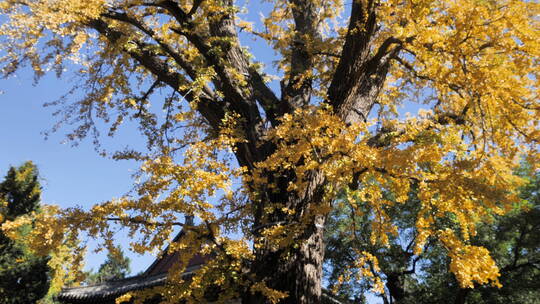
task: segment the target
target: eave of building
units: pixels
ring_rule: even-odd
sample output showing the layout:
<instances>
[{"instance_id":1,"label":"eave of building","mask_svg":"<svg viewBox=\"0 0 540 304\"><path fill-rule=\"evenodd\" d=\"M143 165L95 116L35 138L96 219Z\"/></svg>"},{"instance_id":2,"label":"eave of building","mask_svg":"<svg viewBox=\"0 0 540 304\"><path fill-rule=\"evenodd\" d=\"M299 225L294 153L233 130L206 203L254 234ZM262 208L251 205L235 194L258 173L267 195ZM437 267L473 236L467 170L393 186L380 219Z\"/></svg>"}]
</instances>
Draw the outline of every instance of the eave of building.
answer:
<instances>
[{"instance_id":1,"label":"eave of building","mask_svg":"<svg viewBox=\"0 0 540 304\"><path fill-rule=\"evenodd\" d=\"M131 291L141 290L162 285L167 281L167 273L161 273L159 274L150 276L142 275L126 278L121 280L109 281L93 285L65 288L63 289L56 298L63 303L99 303L111 301L124 294ZM200 265L190 269L181 275L185 278L189 278Z\"/></svg>"}]
</instances>

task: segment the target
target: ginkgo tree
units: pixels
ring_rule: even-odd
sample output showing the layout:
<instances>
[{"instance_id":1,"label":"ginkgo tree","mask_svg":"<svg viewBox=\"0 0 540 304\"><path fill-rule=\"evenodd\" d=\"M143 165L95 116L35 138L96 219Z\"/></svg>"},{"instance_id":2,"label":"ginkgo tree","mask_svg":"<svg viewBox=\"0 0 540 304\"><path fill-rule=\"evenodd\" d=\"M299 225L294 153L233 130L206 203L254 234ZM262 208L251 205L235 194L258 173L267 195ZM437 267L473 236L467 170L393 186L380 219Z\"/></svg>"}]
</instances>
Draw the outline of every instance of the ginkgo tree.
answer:
<instances>
[{"instance_id":1,"label":"ginkgo tree","mask_svg":"<svg viewBox=\"0 0 540 304\"><path fill-rule=\"evenodd\" d=\"M243 19L244 2L227 0L1 0L1 70L8 77L24 66L32 66L37 79L52 69L60 78L67 69L80 77L71 95L58 102L60 122L75 125L67 137L76 141L89 135L99 140L100 121L107 123L111 137L125 120L137 121L147 149L116 151L114 158L140 160L140 171L135 178L135 190L124 197L95 205L90 209L49 207L33 218L3 224L8 233L26 221L35 221L29 242L36 252L46 254L62 243L66 231L100 239L114 249L114 231L122 226L135 238L130 249L140 253L161 249L177 226L184 226L186 236L168 249L182 251L178 266L170 273L167 285L123 297L151 297L158 292L167 303L182 299L190 303L204 302L205 290L219 288L219 299L240 298L243 303L320 303L325 221L339 194L349 195L353 213L368 212L372 227L369 242L384 244L397 232L386 210L405 201L413 183L420 199L415 220L414 254L420 254L427 239L436 239L451 259L450 267L463 288L481 284L498 285L499 272L487 249L469 244L477 223L508 211L518 199L515 191L523 182L511 173L522 157L538 164L538 114L540 6L536 1L514 0L332 0L272 0L259 23ZM240 37L250 37L275 52L279 76L268 75L264 67L265 58L258 58L242 45ZM211 253L215 257L186 282L178 275L195 252ZM377 259L371 252L359 252L358 269L364 266L363 276L371 277L375 291L384 289L376 275ZM404 115L403 105L418 104L419 113ZM197 225L183 225L181 215L195 216ZM447 217L460 225L439 226ZM389 192L396 197L390 201L382 194ZM277 76L281 87L271 86Z\"/></svg>"}]
</instances>

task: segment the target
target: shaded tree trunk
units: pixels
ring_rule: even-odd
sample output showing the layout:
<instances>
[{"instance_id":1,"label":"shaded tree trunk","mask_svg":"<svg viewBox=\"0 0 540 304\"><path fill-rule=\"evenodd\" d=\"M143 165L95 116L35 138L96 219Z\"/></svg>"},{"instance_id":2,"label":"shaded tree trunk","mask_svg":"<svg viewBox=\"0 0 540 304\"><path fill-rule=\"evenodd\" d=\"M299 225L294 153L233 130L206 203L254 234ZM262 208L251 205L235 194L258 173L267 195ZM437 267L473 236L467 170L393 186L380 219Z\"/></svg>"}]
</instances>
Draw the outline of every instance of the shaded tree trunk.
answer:
<instances>
[{"instance_id":1,"label":"shaded tree trunk","mask_svg":"<svg viewBox=\"0 0 540 304\"><path fill-rule=\"evenodd\" d=\"M392 303L397 304L402 303L406 296L406 293L403 284L403 279L400 275L395 273L390 273L392 274L387 275L387 280L386 287L388 288L392 302Z\"/></svg>"},{"instance_id":2,"label":"shaded tree trunk","mask_svg":"<svg viewBox=\"0 0 540 304\"><path fill-rule=\"evenodd\" d=\"M256 278L265 281L268 287L289 294L279 303L303 303L320 303L321 297L322 266L324 254L323 231L321 224L325 220L320 216L317 226L304 233L302 239L297 240L297 246L293 246L284 250L275 250L264 249L256 252L256 258L251 268L251 272ZM269 299L259 292L253 293L249 290L243 295L242 304L253 303L271 303Z\"/></svg>"},{"instance_id":3,"label":"shaded tree trunk","mask_svg":"<svg viewBox=\"0 0 540 304\"><path fill-rule=\"evenodd\" d=\"M322 267L324 256L324 246L323 237L326 215L313 213L314 207L325 203L323 199L325 180L321 172L315 172L311 175L308 189L299 197L287 191L287 186L293 175L287 176L281 175L276 180L280 190L268 192L266 196L268 198L256 207L261 211L255 213L259 216L255 220L254 234L262 241L261 246L255 246L255 260L250 266L250 277L255 282L265 282L266 286L278 291L287 293L287 297L283 299L278 303L293 303L304 304L321 302ZM288 231L297 231L298 234L290 234L291 239L284 246L277 248L273 242L261 237L262 230L278 224L288 226ZM246 290L242 298L242 303L272 303L263 293ZM270 214L264 214L264 206L276 204L284 201L287 208L295 211L293 215L278 210Z\"/></svg>"},{"instance_id":4,"label":"shaded tree trunk","mask_svg":"<svg viewBox=\"0 0 540 304\"><path fill-rule=\"evenodd\" d=\"M465 304L466 302L467 297L471 290L470 288L462 288L457 292L456 297L454 303L457 304Z\"/></svg>"}]
</instances>

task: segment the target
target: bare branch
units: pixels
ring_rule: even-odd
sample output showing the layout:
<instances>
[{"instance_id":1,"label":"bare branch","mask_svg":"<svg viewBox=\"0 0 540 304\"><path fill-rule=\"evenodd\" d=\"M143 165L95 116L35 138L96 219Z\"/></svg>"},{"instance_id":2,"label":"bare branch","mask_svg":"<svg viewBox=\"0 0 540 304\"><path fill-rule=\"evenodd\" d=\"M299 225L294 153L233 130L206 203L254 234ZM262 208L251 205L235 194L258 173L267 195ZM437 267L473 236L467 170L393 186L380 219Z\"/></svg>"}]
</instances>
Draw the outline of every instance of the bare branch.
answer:
<instances>
[{"instance_id":1,"label":"bare branch","mask_svg":"<svg viewBox=\"0 0 540 304\"><path fill-rule=\"evenodd\" d=\"M396 60L396 61L410 72L411 72L413 76L419 79L420 79L433 82L435 81L434 79L424 75L419 74L410 63L402 59L398 56L393 56L394 57L392 59ZM464 98L462 92L461 93L462 87L456 84L452 83L446 83L447 86L461 97Z\"/></svg>"},{"instance_id":2,"label":"bare branch","mask_svg":"<svg viewBox=\"0 0 540 304\"><path fill-rule=\"evenodd\" d=\"M140 103L139 108L139 112L134 116L136 117L140 117L144 108L143 104L153 92L160 82L160 80L155 80L153 84L151 86L145 93L142 97L137 98L137 99Z\"/></svg>"}]
</instances>

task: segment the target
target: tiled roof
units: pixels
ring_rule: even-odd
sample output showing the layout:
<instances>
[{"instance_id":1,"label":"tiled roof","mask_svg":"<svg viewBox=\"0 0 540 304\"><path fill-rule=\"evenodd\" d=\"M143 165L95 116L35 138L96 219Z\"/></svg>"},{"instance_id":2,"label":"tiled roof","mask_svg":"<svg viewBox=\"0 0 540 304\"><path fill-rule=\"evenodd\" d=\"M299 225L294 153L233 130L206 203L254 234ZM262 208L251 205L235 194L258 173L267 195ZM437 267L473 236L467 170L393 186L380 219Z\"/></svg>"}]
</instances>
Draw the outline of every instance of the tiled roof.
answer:
<instances>
[{"instance_id":1,"label":"tiled roof","mask_svg":"<svg viewBox=\"0 0 540 304\"><path fill-rule=\"evenodd\" d=\"M65 303L103 303L114 302L114 299L127 292L156 286L164 283L168 273L163 273L155 276L137 276L115 281L110 281L99 284L79 287L65 288L62 291L57 297L58 300Z\"/></svg>"},{"instance_id":2,"label":"tiled roof","mask_svg":"<svg viewBox=\"0 0 540 304\"><path fill-rule=\"evenodd\" d=\"M166 272L158 275L150 276L141 275L116 281L112 281L96 285L80 287L65 288L58 297L61 302L77 304L96 303L114 303L114 300L121 295L131 291L158 286L165 282L167 276ZM351 302L342 299L338 299L328 291L323 288L322 297L322 304L346 304ZM185 276L190 276L193 272L187 272L182 275Z\"/></svg>"},{"instance_id":3,"label":"tiled roof","mask_svg":"<svg viewBox=\"0 0 540 304\"><path fill-rule=\"evenodd\" d=\"M144 273L145 276L152 276L167 272L178 260L179 262L180 252L176 251L171 254L165 254L160 258L155 260L148 268ZM195 254L191 259L188 264L187 269L191 269L195 266L199 266L207 262L209 258L208 256L203 256L199 254ZM176 242L184 235L183 230L174 238L172 242ZM168 246L167 248L164 252L168 252Z\"/></svg>"},{"instance_id":4,"label":"tiled roof","mask_svg":"<svg viewBox=\"0 0 540 304\"><path fill-rule=\"evenodd\" d=\"M105 282L93 285L67 288L63 288L56 298L63 303L77 304L94 303L114 303L114 299L130 291L140 290L164 284L166 280L168 271L175 262L179 260L179 252L175 252L171 254L166 253L162 257L155 260L143 274L119 280ZM208 260L208 257L196 254L190 261L183 276L190 276L194 270L198 268ZM181 232L173 239L173 243L177 241L185 234ZM164 251L167 252L168 248Z\"/></svg>"}]
</instances>

